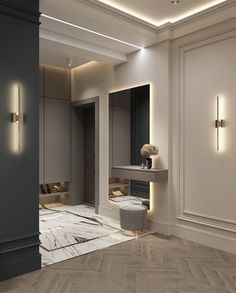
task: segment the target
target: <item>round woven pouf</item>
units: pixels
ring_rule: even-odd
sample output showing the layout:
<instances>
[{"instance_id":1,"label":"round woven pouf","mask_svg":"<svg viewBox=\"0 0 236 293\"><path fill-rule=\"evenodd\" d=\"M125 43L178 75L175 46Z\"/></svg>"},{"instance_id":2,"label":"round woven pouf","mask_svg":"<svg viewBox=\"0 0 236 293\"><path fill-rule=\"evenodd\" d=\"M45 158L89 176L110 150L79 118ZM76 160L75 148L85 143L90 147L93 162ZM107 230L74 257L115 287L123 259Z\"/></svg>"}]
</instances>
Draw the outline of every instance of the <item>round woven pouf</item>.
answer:
<instances>
[{"instance_id":1,"label":"round woven pouf","mask_svg":"<svg viewBox=\"0 0 236 293\"><path fill-rule=\"evenodd\" d=\"M143 205L129 205L120 208L120 225L123 230L125 230L125 232L129 232L129 231L135 234L138 234L144 231L146 227L147 217L147 207Z\"/></svg>"}]
</instances>

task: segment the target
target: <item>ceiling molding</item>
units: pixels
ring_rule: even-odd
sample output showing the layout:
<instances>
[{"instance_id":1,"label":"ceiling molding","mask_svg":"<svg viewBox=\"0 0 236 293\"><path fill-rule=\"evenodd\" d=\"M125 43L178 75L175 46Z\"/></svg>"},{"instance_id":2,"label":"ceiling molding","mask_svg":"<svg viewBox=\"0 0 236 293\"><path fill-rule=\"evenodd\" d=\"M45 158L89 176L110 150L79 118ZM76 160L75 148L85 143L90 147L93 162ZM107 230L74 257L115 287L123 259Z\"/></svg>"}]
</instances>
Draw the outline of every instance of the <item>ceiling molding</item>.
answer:
<instances>
[{"instance_id":1,"label":"ceiling molding","mask_svg":"<svg viewBox=\"0 0 236 293\"><path fill-rule=\"evenodd\" d=\"M151 28L139 23L140 22L130 21L129 18L111 13L107 10L101 9L87 1L79 0L60 0L53 2L46 0L41 0L40 3L41 7L40 7L42 14L44 14L84 28L131 44L140 47L145 47L155 43L157 39L157 34L156 29ZM75 38L81 38L85 40L111 49L120 50L125 53L130 53L138 49L128 47L118 43L115 41L112 42L101 37L97 37L88 32L85 37L85 33L78 29L77 28L77 33L72 29L70 33L64 24L64 28L61 24L56 24L56 21L45 19L41 17L42 22L41 27L51 30L57 31L57 27L60 27L64 34L70 34L75 33Z\"/></svg>"},{"instance_id":2,"label":"ceiling molding","mask_svg":"<svg viewBox=\"0 0 236 293\"><path fill-rule=\"evenodd\" d=\"M236 17L236 0L229 0L229 1L221 3L215 6L191 16L174 23L168 23L159 27L157 30L157 39L158 39L157 43L167 40L172 40L200 30L225 21L230 19Z\"/></svg>"},{"instance_id":3,"label":"ceiling molding","mask_svg":"<svg viewBox=\"0 0 236 293\"><path fill-rule=\"evenodd\" d=\"M144 27L146 29L151 30L154 32L156 31L157 27L157 26L130 14L127 13L104 3L96 0L77 0L75 1L80 2L86 5L100 10L103 12L107 13L112 14L117 17L124 19L133 23L136 25L140 25Z\"/></svg>"},{"instance_id":4,"label":"ceiling molding","mask_svg":"<svg viewBox=\"0 0 236 293\"><path fill-rule=\"evenodd\" d=\"M107 62L115 64L119 64L127 61L127 55L119 52L115 51L102 47L83 41L76 39L51 31L44 29L40 29L40 39L50 41L47 44L51 50L55 50L58 48L63 47L64 51L68 51L68 56L78 53L81 57L81 58L99 61L102 62Z\"/></svg>"},{"instance_id":5,"label":"ceiling molding","mask_svg":"<svg viewBox=\"0 0 236 293\"><path fill-rule=\"evenodd\" d=\"M174 23L167 23L158 27L155 26L96 0L59 0L55 1L45 0L41 0L40 3L42 12L51 16L100 33L146 48L167 40L174 40L194 32L219 24L236 17L236 0L228 0L205 10L185 18ZM64 50L72 55L81 57L87 60L94 60L106 63L117 64L126 62L128 54L135 52L137 49L121 44L114 40L104 39L103 37L89 33L78 28L74 28L65 24L41 17L40 36L45 49L48 44L50 50L56 50L56 46L61 49L61 53Z\"/></svg>"},{"instance_id":6,"label":"ceiling molding","mask_svg":"<svg viewBox=\"0 0 236 293\"><path fill-rule=\"evenodd\" d=\"M112 13L114 16L123 18L127 20L132 22L137 25L142 25L147 29L154 31L158 31L162 28L171 25L173 26L183 24L187 22L193 21L197 18L201 17L207 14L208 16L212 13L216 13L217 12L222 8L226 8L234 6L234 5L236 1L234 0L228 0L208 8L197 13L184 18L178 21L174 22L168 22L159 26L157 26L142 19L120 10L116 8L104 3L97 0L74 0L78 3L82 3L88 6L98 9L103 12L108 13Z\"/></svg>"}]
</instances>

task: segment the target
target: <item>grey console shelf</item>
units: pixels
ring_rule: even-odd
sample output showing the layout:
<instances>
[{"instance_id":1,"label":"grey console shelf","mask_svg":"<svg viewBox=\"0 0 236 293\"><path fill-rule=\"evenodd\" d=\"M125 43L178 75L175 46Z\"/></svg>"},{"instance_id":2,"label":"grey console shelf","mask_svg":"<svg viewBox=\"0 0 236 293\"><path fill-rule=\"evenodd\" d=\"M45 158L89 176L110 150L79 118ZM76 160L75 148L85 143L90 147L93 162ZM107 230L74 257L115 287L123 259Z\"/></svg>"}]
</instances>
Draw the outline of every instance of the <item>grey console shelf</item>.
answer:
<instances>
[{"instance_id":1,"label":"grey console shelf","mask_svg":"<svg viewBox=\"0 0 236 293\"><path fill-rule=\"evenodd\" d=\"M126 179L143 181L152 182L156 182L167 181L168 179L168 170L166 169L143 169L142 170L140 166L128 165L130 166L113 166L112 169L112 177L124 178Z\"/></svg>"}]
</instances>

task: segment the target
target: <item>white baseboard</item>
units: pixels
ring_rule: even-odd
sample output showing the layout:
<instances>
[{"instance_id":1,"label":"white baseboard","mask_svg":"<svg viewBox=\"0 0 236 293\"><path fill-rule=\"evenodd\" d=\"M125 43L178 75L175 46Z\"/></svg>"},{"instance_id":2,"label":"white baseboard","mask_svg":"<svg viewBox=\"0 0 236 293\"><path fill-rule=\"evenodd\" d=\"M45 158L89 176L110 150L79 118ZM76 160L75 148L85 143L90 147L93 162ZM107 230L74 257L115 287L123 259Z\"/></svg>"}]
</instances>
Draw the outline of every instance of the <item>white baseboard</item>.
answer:
<instances>
[{"instance_id":1,"label":"white baseboard","mask_svg":"<svg viewBox=\"0 0 236 293\"><path fill-rule=\"evenodd\" d=\"M173 235L182 238L192 241L197 242L201 244L232 253L236 254L236 240L235 236L229 237L224 235L220 235L215 233L204 230L199 229L184 225L178 224L173 224L172 227Z\"/></svg>"},{"instance_id":2,"label":"white baseboard","mask_svg":"<svg viewBox=\"0 0 236 293\"><path fill-rule=\"evenodd\" d=\"M171 230L172 232L171 226L170 224L158 221L156 221L152 219L148 219L148 230L160 233L161 234L169 236L171 235Z\"/></svg>"}]
</instances>

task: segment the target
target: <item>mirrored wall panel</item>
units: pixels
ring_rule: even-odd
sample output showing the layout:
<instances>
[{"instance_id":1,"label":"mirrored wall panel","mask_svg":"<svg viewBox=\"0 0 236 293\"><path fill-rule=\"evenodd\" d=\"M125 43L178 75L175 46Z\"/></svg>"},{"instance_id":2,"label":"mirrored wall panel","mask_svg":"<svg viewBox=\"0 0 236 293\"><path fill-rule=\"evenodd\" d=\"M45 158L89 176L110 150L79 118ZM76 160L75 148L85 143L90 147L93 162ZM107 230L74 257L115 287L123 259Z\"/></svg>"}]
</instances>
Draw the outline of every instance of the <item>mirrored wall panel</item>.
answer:
<instances>
[{"instance_id":1,"label":"mirrored wall panel","mask_svg":"<svg viewBox=\"0 0 236 293\"><path fill-rule=\"evenodd\" d=\"M147 182L117 178L112 176L112 167L117 166L128 166L132 165L139 166L144 163L144 159L141 155L140 151L143 145L149 143L150 139L150 109L150 84L115 92L109 94L109 161L110 165L109 192L109 199L115 202L124 203L122 202L132 200L130 201L146 202L148 205L149 195L149 182Z\"/></svg>"}]
</instances>

